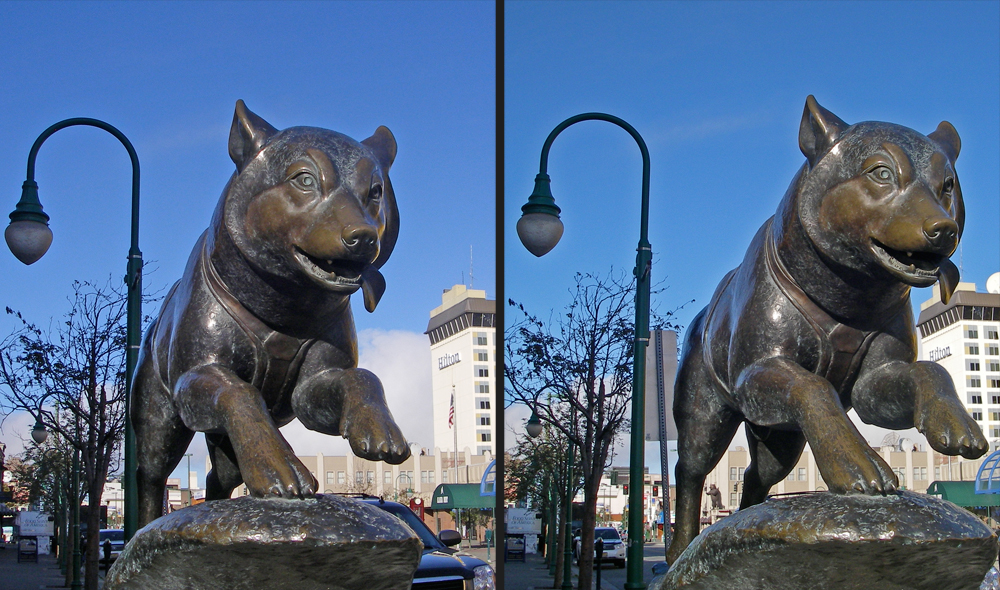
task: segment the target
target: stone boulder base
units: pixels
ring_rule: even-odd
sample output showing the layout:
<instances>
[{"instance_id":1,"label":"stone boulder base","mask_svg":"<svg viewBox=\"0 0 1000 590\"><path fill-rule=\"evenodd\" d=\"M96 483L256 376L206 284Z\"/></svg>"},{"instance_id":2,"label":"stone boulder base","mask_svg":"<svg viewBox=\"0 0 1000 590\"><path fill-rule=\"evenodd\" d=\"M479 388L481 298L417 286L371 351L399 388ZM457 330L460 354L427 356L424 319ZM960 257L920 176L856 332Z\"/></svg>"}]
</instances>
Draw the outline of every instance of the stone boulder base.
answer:
<instances>
[{"instance_id":1,"label":"stone boulder base","mask_svg":"<svg viewBox=\"0 0 1000 590\"><path fill-rule=\"evenodd\" d=\"M872 590L977 590L998 554L997 536L973 514L948 502L922 494L903 492L885 497L823 493L774 500L737 512L703 531L664 576L653 580L649 590Z\"/></svg>"},{"instance_id":2,"label":"stone boulder base","mask_svg":"<svg viewBox=\"0 0 1000 590\"><path fill-rule=\"evenodd\" d=\"M171 513L147 525L131 540L107 576L106 590L283 590L408 590L424 545L402 521L377 507L343 497L320 495L305 500L261 499L249 497L208 502Z\"/></svg>"}]
</instances>

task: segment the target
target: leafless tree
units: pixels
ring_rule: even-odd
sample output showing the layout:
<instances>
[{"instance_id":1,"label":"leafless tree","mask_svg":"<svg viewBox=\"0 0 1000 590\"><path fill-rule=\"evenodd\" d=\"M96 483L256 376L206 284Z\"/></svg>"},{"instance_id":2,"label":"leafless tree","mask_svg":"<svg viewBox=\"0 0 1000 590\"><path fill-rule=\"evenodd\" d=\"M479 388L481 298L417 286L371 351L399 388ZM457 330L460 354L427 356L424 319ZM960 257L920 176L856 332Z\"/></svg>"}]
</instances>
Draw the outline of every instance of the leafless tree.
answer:
<instances>
[{"instance_id":1,"label":"leafless tree","mask_svg":"<svg viewBox=\"0 0 1000 590\"><path fill-rule=\"evenodd\" d=\"M546 324L511 300L508 305L521 314L505 331L505 404L521 403L529 406L542 422L557 430L575 448L584 495L581 538L581 547L593 547L600 479L608 464L609 454L617 436L629 427L628 413L630 408L634 341L634 282L611 270L606 276L577 273L572 300L565 310ZM590 588L592 579L593 551L580 551L579 588ZM652 324L665 328L675 327L668 322L673 312L661 315L654 313Z\"/></svg>"},{"instance_id":2,"label":"leafless tree","mask_svg":"<svg viewBox=\"0 0 1000 590\"><path fill-rule=\"evenodd\" d=\"M98 506L109 473L118 469L125 422L126 297L124 288L116 286L110 280L103 288L91 283L74 282L69 312L44 331L17 312L7 308L7 313L20 319L21 327L0 341L0 410L5 416L16 411L27 411L55 438L79 453L81 470L79 498L87 497L91 506ZM98 534L89 534L87 539L85 589L97 590L100 552ZM92 533L100 530L100 511L90 510L87 517L87 530Z\"/></svg>"}]
</instances>

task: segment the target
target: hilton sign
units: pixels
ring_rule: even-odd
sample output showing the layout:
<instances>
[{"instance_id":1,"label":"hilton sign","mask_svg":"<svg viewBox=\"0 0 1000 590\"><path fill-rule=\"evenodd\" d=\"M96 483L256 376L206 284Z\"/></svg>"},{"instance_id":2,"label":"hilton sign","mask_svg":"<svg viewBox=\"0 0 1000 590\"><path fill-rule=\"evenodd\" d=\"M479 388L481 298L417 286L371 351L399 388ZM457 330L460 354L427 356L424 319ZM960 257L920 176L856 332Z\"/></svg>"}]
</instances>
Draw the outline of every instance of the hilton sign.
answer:
<instances>
[{"instance_id":1,"label":"hilton sign","mask_svg":"<svg viewBox=\"0 0 1000 590\"><path fill-rule=\"evenodd\" d=\"M929 353L929 357L931 361L939 361L943 359L952 355L952 353L949 346L943 348L939 347L934 349Z\"/></svg>"},{"instance_id":2,"label":"hilton sign","mask_svg":"<svg viewBox=\"0 0 1000 590\"><path fill-rule=\"evenodd\" d=\"M459 352L452 354L447 354L444 356L438 358L438 365L440 370L458 363L461 361Z\"/></svg>"}]
</instances>

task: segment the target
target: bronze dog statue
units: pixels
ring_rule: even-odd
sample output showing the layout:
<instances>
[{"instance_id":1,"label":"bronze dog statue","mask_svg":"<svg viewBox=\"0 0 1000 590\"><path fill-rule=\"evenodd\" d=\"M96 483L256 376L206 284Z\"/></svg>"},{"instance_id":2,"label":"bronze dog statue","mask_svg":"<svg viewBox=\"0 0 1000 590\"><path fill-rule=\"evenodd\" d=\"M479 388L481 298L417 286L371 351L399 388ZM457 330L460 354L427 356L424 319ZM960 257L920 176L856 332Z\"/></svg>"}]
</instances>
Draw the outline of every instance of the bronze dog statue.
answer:
<instances>
[{"instance_id":1,"label":"bronze dog statue","mask_svg":"<svg viewBox=\"0 0 1000 590\"><path fill-rule=\"evenodd\" d=\"M226 498L243 481L253 496L301 497L316 493L318 484L277 430L296 416L308 429L348 438L355 455L399 464L409 456L409 446L391 416L378 377L357 367L358 349L349 296L362 288L367 311L373 311L386 286L378 270L391 254L398 234L398 212L388 173L397 151L394 137L384 126L362 142L322 128L295 127L279 132L238 101L229 140L229 153L237 169L225 188L210 225L194 247L183 276L168 293L158 317L145 335L136 370L131 412L137 443L139 515L140 527L160 516L166 479L179 462L196 431L204 432L213 467L206 479L206 498Z\"/></svg>"},{"instance_id":2,"label":"bronze dog statue","mask_svg":"<svg viewBox=\"0 0 1000 590\"><path fill-rule=\"evenodd\" d=\"M745 422L752 460L745 474L742 509L764 501L770 489L792 470L808 440L828 490L839 493L888 494L900 485L891 468L866 442L845 413L853 406L864 422L891 429L918 428L937 452L975 458L987 452L987 441L958 398L950 375L935 362L915 362L917 346L909 295L911 286L926 287L938 281L946 303L958 281L958 271L948 258L956 249L964 224L964 205L954 165L960 149L960 139L952 124L943 121L929 137L897 125L875 122L848 125L808 96L800 127L799 146L807 160L791 183L774 216L758 230L740 266L725 276L709 304L691 323L686 336L675 388L674 414L678 429L676 533L666 558L672 564L698 533L702 489L706 475L715 467L741 423Z\"/></svg>"}]
</instances>

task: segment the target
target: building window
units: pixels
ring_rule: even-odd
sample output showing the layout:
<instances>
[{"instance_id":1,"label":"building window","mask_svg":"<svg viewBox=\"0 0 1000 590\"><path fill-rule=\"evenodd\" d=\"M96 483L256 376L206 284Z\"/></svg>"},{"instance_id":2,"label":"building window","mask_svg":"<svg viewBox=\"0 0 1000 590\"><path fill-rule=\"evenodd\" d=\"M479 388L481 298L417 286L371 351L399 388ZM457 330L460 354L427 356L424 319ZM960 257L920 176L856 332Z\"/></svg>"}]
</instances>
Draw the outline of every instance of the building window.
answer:
<instances>
[{"instance_id":1,"label":"building window","mask_svg":"<svg viewBox=\"0 0 1000 590\"><path fill-rule=\"evenodd\" d=\"M729 477L730 481L736 481L737 479L737 468L735 467L730 467L730 473Z\"/></svg>"},{"instance_id":2,"label":"building window","mask_svg":"<svg viewBox=\"0 0 1000 590\"><path fill-rule=\"evenodd\" d=\"M492 448L488 446L478 446L477 449L477 455L481 455L492 454Z\"/></svg>"},{"instance_id":3,"label":"building window","mask_svg":"<svg viewBox=\"0 0 1000 590\"><path fill-rule=\"evenodd\" d=\"M786 478L788 482L789 481L795 481L795 474L794 470L790 472L789 473Z\"/></svg>"},{"instance_id":4,"label":"building window","mask_svg":"<svg viewBox=\"0 0 1000 590\"><path fill-rule=\"evenodd\" d=\"M979 348L978 344L966 343L965 346L965 351L967 355L979 355Z\"/></svg>"},{"instance_id":5,"label":"building window","mask_svg":"<svg viewBox=\"0 0 1000 590\"><path fill-rule=\"evenodd\" d=\"M992 395L990 396L991 402L991 404L1000 404L1000 395Z\"/></svg>"},{"instance_id":6,"label":"building window","mask_svg":"<svg viewBox=\"0 0 1000 590\"><path fill-rule=\"evenodd\" d=\"M993 388L1000 388L1000 378L991 376L987 377L988 387Z\"/></svg>"},{"instance_id":7,"label":"building window","mask_svg":"<svg viewBox=\"0 0 1000 590\"><path fill-rule=\"evenodd\" d=\"M966 386L969 387L977 388L981 387L981 380L979 376L973 375L968 375L966 379Z\"/></svg>"},{"instance_id":8,"label":"building window","mask_svg":"<svg viewBox=\"0 0 1000 590\"><path fill-rule=\"evenodd\" d=\"M986 354L992 356L1000 356L1000 345L994 344L986 344Z\"/></svg>"},{"instance_id":9,"label":"building window","mask_svg":"<svg viewBox=\"0 0 1000 590\"><path fill-rule=\"evenodd\" d=\"M797 471L798 473L798 481L806 481L806 468L799 467Z\"/></svg>"},{"instance_id":10,"label":"building window","mask_svg":"<svg viewBox=\"0 0 1000 590\"><path fill-rule=\"evenodd\" d=\"M489 393L489 382L475 382L475 393Z\"/></svg>"},{"instance_id":11,"label":"building window","mask_svg":"<svg viewBox=\"0 0 1000 590\"><path fill-rule=\"evenodd\" d=\"M479 442L487 442L491 441L491 434L490 432L486 432L480 431L481 432L477 432Z\"/></svg>"},{"instance_id":12,"label":"building window","mask_svg":"<svg viewBox=\"0 0 1000 590\"><path fill-rule=\"evenodd\" d=\"M982 399L982 395L978 394L972 394L970 397L971 400L970 403L975 404L981 404L983 403Z\"/></svg>"},{"instance_id":13,"label":"building window","mask_svg":"<svg viewBox=\"0 0 1000 590\"><path fill-rule=\"evenodd\" d=\"M346 481L345 471L339 471L338 470L337 475L336 483L340 485L344 485Z\"/></svg>"},{"instance_id":14,"label":"building window","mask_svg":"<svg viewBox=\"0 0 1000 590\"><path fill-rule=\"evenodd\" d=\"M990 414L991 418L990 418L992 421L996 421L1000 422L1000 411L991 411Z\"/></svg>"},{"instance_id":15,"label":"building window","mask_svg":"<svg viewBox=\"0 0 1000 590\"><path fill-rule=\"evenodd\" d=\"M934 469L935 476L935 480L941 480L941 467L939 466L935 466L935 471Z\"/></svg>"},{"instance_id":16,"label":"building window","mask_svg":"<svg viewBox=\"0 0 1000 590\"><path fill-rule=\"evenodd\" d=\"M383 483L384 485L388 485L392 483L392 472L390 471L384 471L383 474Z\"/></svg>"},{"instance_id":17,"label":"building window","mask_svg":"<svg viewBox=\"0 0 1000 590\"><path fill-rule=\"evenodd\" d=\"M488 366L478 365L475 366L476 376L480 378L485 378L489 377L489 370Z\"/></svg>"},{"instance_id":18,"label":"building window","mask_svg":"<svg viewBox=\"0 0 1000 590\"><path fill-rule=\"evenodd\" d=\"M978 359L966 359L966 371L980 371L980 363Z\"/></svg>"},{"instance_id":19,"label":"building window","mask_svg":"<svg viewBox=\"0 0 1000 590\"><path fill-rule=\"evenodd\" d=\"M477 415L478 425L486 426L490 425L490 416L488 415Z\"/></svg>"},{"instance_id":20,"label":"building window","mask_svg":"<svg viewBox=\"0 0 1000 590\"><path fill-rule=\"evenodd\" d=\"M481 362L489 362L489 357L488 352L484 350L475 350L474 352L475 356L475 360Z\"/></svg>"},{"instance_id":21,"label":"building window","mask_svg":"<svg viewBox=\"0 0 1000 590\"><path fill-rule=\"evenodd\" d=\"M737 494L735 493L730 493L730 506L734 507L738 505Z\"/></svg>"},{"instance_id":22,"label":"building window","mask_svg":"<svg viewBox=\"0 0 1000 590\"><path fill-rule=\"evenodd\" d=\"M442 474L442 482L445 483L449 482L449 471L443 469Z\"/></svg>"},{"instance_id":23,"label":"building window","mask_svg":"<svg viewBox=\"0 0 1000 590\"><path fill-rule=\"evenodd\" d=\"M981 411L972 411L971 414L973 420L978 421L982 421L982 417L983 415Z\"/></svg>"},{"instance_id":24,"label":"building window","mask_svg":"<svg viewBox=\"0 0 1000 590\"><path fill-rule=\"evenodd\" d=\"M992 437L995 438L1000 438L1000 427L993 427L992 430Z\"/></svg>"},{"instance_id":25,"label":"building window","mask_svg":"<svg viewBox=\"0 0 1000 590\"><path fill-rule=\"evenodd\" d=\"M898 467L893 469L894 473L896 474L899 481L900 486L906 486L906 471L905 467Z\"/></svg>"},{"instance_id":26,"label":"building window","mask_svg":"<svg viewBox=\"0 0 1000 590\"><path fill-rule=\"evenodd\" d=\"M985 339L996 340L1000 339L1000 333L998 333L998 328L994 326L987 326L984 328L985 334Z\"/></svg>"},{"instance_id":27,"label":"building window","mask_svg":"<svg viewBox=\"0 0 1000 590\"><path fill-rule=\"evenodd\" d=\"M480 398L476 401L478 401L478 405L479 409L483 409L487 410L491 407L490 403L491 403L489 399L485 398Z\"/></svg>"},{"instance_id":28,"label":"building window","mask_svg":"<svg viewBox=\"0 0 1000 590\"><path fill-rule=\"evenodd\" d=\"M987 370L993 372L1000 372L1000 360L987 360Z\"/></svg>"},{"instance_id":29,"label":"building window","mask_svg":"<svg viewBox=\"0 0 1000 590\"><path fill-rule=\"evenodd\" d=\"M488 334L481 332L474 332L473 334L475 341L475 345L482 346L488 345Z\"/></svg>"},{"instance_id":30,"label":"building window","mask_svg":"<svg viewBox=\"0 0 1000 590\"><path fill-rule=\"evenodd\" d=\"M326 483L327 485L331 485L335 483L335 473L332 471L327 471L326 474Z\"/></svg>"},{"instance_id":31,"label":"building window","mask_svg":"<svg viewBox=\"0 0 1000 590\"><path fill-rule=\"evenodd\" d=\"M424 484L428 483L427 476L428 471L421 471L421 483L425 483Z\"/></svg>"},{"instance_id":32,"label":"building window","mask_svg":"<svg viewBox=\"0 0 1000 590\"><path fill-rule=\"evenodd\" d=\"M370 483L374 483L375 481L374 471L367 471L367 482Z\"/></svg>"},{"instance_id":33,"label":"building window","mask_svg":"<svg viewBox=\"0 0 1000 590\"><path fill-rule=\"evenodd\" d=\"M364 472L362 471L356 471L355 479L355 483L360 485L364 483Z\"/></svg>"},{"instance_id":34,"label":"building window","mask_svg":"<svg viewBox=\"0 0 1000 590\"><path fill-rule=\"evenodd\" d=\"M965 338L974 339L978 339L978 331L977 326L965 326L964 332Z\"/></svg>"}]
</instances>

